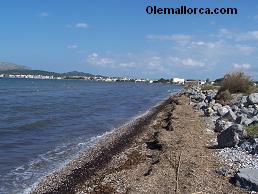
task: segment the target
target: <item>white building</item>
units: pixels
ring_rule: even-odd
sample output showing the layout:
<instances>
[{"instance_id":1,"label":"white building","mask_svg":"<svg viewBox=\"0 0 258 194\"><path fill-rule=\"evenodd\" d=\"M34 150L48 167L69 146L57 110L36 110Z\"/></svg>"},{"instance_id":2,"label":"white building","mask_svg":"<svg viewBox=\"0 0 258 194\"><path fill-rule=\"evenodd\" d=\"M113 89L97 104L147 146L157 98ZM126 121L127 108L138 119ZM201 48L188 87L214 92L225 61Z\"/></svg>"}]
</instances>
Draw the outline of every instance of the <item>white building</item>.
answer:
<instances>
[{"instance_id":1,"label":"white building","mask_svg":"<svg viewBox=\"0 0 258 194\"><path fill-rule=\"evenodd\" d=\"M173 78L172 81L173 83L180 84L184 84L185 80L181 78Z\"/></svg>"}]
</instances>

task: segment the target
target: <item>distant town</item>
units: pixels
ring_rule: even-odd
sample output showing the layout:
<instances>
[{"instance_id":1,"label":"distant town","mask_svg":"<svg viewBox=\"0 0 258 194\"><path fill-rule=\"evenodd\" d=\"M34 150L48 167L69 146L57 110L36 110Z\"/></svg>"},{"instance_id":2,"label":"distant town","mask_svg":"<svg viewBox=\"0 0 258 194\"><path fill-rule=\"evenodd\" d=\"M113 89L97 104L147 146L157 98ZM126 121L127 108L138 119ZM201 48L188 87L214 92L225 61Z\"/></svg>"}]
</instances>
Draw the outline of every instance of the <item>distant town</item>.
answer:
<instances>
[{"instance_id":1,"label":"distant town","mask_svg":"<svg viewBox=\"0 0 258 194\"><path fill-rule=\"evenodd\" d=\"M47 80L45 79L67 80L90 80L108 82L124 82L147 83L159 83L176 84L180 85L189 84L197 84L201 85L206 83L206 81L200 80L187 80L183 78L177 78L167 79L161 78L156 80L150 79L139 79L124 77L114 77L98 75L95 75L87 73L74 71L65 73L59 73L40 70L32 70L28 67L14 64L5 62L0 62L0 78L11 78L34 79L42 79Z\"/></svg>"},{"instance_id":2,"label":"distant town","mask_svg":"<svg viewBox=\"0 0 258 194\"><path fill-rule=\"evenodd\" d=\"M200 80L186 80L182 78L178 78L166 79L162 78L157 80L147 79L136 79L124 77L116 77L96 76L75 76L77 75L69 76L61 76L47 75L43 75L37 74L39 75L23 74L0 74L0 78L14 78L33 79L47 79L66 80L90 80L108 82L133 82L138 83L136 82L147 83L168 83L182 85L189 83L195 82L197 84L201 84L199 85L205 84L206 81Z\"/></svg>"}]
</instances>

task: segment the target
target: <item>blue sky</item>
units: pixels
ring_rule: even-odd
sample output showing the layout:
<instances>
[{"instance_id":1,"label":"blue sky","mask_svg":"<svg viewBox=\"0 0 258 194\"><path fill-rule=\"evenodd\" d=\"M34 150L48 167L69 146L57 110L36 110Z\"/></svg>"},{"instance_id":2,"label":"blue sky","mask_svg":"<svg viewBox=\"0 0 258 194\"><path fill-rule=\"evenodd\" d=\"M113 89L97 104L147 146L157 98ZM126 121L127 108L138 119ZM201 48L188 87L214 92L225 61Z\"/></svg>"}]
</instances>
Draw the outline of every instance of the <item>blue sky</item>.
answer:
<instances>
[{"instance_id":1,"label":"blue sky","mask_svg":"<svg viewBox=\"0 0 258 194\"><path fill-rule=\"evenodd\" d=\"M178 77L202 79L210 78L212 79L223 76L227 72L242 70L248 72L253 78L258 79L258 1L254 0L247 1L243 0L211 0L207 1L197 0L182 1L176 0L149 1L131 0L101 0L65 0L61 1L45 0L2 0L0 8L0 61L6 61L28 66L33 68L59 72L63 72L75 70L104 75L155 78L166 77L164 78ZM145 11L146 5L155 5L159 7L177 7L183 5L191 7L234 7L238 8L238 15L148 15Z\"/></svg>"}]
</instances>

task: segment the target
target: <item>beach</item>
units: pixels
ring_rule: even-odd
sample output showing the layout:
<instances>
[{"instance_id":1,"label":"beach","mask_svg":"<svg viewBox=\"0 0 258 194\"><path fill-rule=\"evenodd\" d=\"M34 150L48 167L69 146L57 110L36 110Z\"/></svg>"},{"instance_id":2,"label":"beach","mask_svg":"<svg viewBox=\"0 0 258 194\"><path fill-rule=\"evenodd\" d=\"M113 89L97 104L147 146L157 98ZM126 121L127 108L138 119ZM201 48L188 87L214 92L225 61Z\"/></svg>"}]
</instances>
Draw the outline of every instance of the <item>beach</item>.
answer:
<instances>
[{"instance_id":1,"label":"beach","mask_svg":"<svg viewBox=\"0 0 258 194\"><path fill-rule=\"evenodd\" d=\"M219 175L216 171L222 164L220 160L214 155L214 151L211 147L211 142L215 135L207 130L207 124L204 117L198 112L194 110L190 104L190 100L183 93L179 93L172 96L151 110L145 115L137 119L132 123L117 129L103 138L92 148L75 160L71 161L67 166L60 171L46 177L31 193L249 193L233 185L230 183L230 178Z\"/></svg>"}]
</instances>

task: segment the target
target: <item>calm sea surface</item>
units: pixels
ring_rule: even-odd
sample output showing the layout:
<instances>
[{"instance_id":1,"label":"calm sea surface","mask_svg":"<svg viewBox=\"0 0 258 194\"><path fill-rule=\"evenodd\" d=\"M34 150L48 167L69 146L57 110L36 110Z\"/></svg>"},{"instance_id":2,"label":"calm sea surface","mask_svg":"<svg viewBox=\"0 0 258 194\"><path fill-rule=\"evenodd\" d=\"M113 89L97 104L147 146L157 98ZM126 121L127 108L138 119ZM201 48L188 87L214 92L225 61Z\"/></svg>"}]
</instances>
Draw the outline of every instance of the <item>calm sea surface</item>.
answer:
<instances>
[{"instance_id":1,"label":"calm sea surface","mask_svg":"<svg viewBox=\"0 0 258 194\"><path fill-rule=\"evenodd\" d=\"M0 78L0 193L26 193L45 175L59 169L70 160L75 158L80 152L85 150L97 140L102 135L142 114L172 93L179 91L182 87L163 84L119 83L111 83L77 80L43 80L21 79L10 79Z\"/></svg>"}]
</instances>

